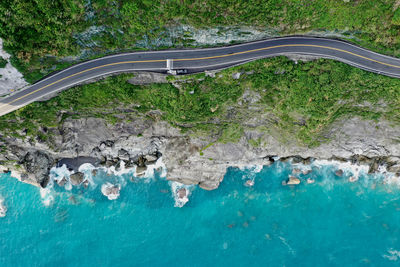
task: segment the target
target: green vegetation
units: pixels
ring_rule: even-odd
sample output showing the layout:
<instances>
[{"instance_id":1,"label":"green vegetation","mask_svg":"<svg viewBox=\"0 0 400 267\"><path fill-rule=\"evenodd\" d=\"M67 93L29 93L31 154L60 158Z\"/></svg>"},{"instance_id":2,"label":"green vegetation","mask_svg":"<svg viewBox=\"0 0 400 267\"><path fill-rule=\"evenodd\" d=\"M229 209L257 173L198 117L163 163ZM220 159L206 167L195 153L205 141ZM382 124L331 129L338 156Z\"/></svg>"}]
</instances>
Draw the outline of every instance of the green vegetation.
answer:
<instances>
[{"instance_id":1,"label":"green vegetation","mask_svg":"<svg viewBox=\"0 0 400 267\"><path fill-rule=\"evenodd\" d=\"M6 66L7 62L7 60L1 57L0 58L0 68L4 68Z\"/></svg>"},{"instance_id":2,"label":"green vegetation","mask_svg":"<svg viewBox=\"0 0 400 267\"><path fill-rule=\"evenodd\" d=\"M66 63L59 67L61 57L72 55L80 55L83 49L94 55L100 55L105 53L135 49L135 43L139 40L156 37L163 38L165 27L183 23L197 27L210 27L236 25L247 25L276 30L278 34L304 33L313 30L339 31L359 38L358 43L383 52L399 55L400 47L400 12L397 0L319 0L309 1L287 0L241 0L231 1L209 0L205 1L185 0L141 0L131 1L125 0L115 1L101 0L95 1L73 0L14 0L16 1L0 1L0 37L4 39L4 45L14 56L13 62L26 76L29 81L33 81L43 76L50 71L64 67ZM190 33L185 33L182 38L190 39Z\"/></svg>"},{"instance_id":3,"label":"green vegetation","mask_svg":"<svg viewBox=\"0 0 400 267\"><path fill-rule=\"evenodd\" d=\"M78 87L62 92L59 96L45 102L33 103L8 115L0 117L0 132L16 136L26 135L31 138L37 138L45 142L51 142L51 129L60 125L66 118L93 117L103 117L111 123L133 120L139 116L146 116L156 119L149 111L159 109L162 113L161 118L189 133L198 136L212 136L214 142L236 142L250 126L244 126L249 120L264 121L255 130L267 131L284 140L295 140L299 143L310 146L317 145L325 140L324 133L336 119L357 116L371 120L385 119L396 124L400 123L400 80L366 72L332 60L320 60L312 62L300 62L296 64L284 57L261 60L223 71L213 78L196 75L184 77L178 89L171 84L156 84L144 86L134 86L125 81L133 75L122 75L108 78L99 82ZM251 146L262 146L260 138L250 141ZM232 74L238 72L243 73L238 80L232 79ZM268 124L261 118L270 118Z\"/></svg>"}]
</instances>

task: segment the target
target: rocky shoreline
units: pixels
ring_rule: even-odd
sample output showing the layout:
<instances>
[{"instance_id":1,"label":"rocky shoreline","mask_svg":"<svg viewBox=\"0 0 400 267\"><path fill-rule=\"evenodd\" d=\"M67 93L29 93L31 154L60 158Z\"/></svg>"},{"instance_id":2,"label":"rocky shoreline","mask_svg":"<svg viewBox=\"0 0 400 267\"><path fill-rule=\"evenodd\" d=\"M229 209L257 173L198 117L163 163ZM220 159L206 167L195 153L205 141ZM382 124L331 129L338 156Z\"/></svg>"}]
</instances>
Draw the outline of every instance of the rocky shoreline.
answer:
<instances>
[{"instance_id":1,"label":"rocky shoreline","mask_svg":"<svg viewBox=\"0 0 400 267\"><path fill-rule=\"evenodd\" d=\"M249 137L257 134L253 129L245 130L244 136L236 143L214 143L210 145L210 141L205 138L193 137L182 133L177 129L162 121L143 121L143 117L136 121L114 125L107 124L103 119L96 118L66 119L55 138L55 147L51 148L44 144L32 144L24 140L8 137L5 144L8 149L0 155L2 163L2 170L21 180L45 188L49 180L49 173L51 168L58 165L66 164L69 169L75 171L75 184L82 184L78 169L81 164L88 162L95 166L113 167L118 170L122 165L127 168L135 167L136 171L135 176L139 177L162 156L167 170L167 179L188 185L193 184L207 190L212 190L217 188L222 180L228 167L244 167L256 165L268 165L273 162L275 156L279 156L281 161L290 160L294 163L308 164L315 159L325 159L369 166L369 173L377 172L381 166L385 166L387 171L400 175L400 145L395 134L390 138L390 129L395 133L400 133L400 129L380 126L383 122L364 121L354 118L341 123L339 128L332 128L335 138L331 141L315 148L310 148L284 144L275 139L270 135L263 135L270 145L263 147L254 147L249 144ZM373 130L369 134L363 127Z\"/></svg>"},{"instance_id":2,"label":"rocky shoreline","mask_svg":"<svg viewBox=\"0 0 400 267\"><path fill-rule=\"evenodd\" d=\"M184 132L162 120L162 112L153 110L143 114L133 109L127 108L121 111L119 122L112 124L101 118L84 117L80 118L69 118L61 121L57 127L41 129L42 133L50 137L45 141L28 137L23 131L20 138L1 133L2 139L1 145L5 148L0 155L1 170L8 173L22 181L43 187L49 182L49 172L52 167L65 165L77 173L80 165L88 162L95 166L113 167L118 170L122 164L127 168L136 167L136 176L141 176L162 156L167 172L166 179L188 185L196 185L207 190L217 189L228 167L240 167L269 165L277 155L282 160L290 159L294 162L310 163L313 159L332 160L368 165L370 173L374 173L383 165L387 171L400 175L400 127L384 120L376 121L362 119L358 117L344 118L333 123L328 130L324 132L324 137L328 140L317 147L306 147L298 144L296 140L288 138L282 141L281 134L276 127L276 119L264 111L257 103L258 94L246 90L239 100L238 107L247 111L248 119L242 122L243 134L236 143L218 143L218 135L200 136L188 131ZM162 74L137 74L137 75L130 82L136 84L146 84L150 82L168 82ZM293 56L291 60L312 60L312 58ZM233 107L230 113L235 114Z\"/></svg>"}]
</instances>

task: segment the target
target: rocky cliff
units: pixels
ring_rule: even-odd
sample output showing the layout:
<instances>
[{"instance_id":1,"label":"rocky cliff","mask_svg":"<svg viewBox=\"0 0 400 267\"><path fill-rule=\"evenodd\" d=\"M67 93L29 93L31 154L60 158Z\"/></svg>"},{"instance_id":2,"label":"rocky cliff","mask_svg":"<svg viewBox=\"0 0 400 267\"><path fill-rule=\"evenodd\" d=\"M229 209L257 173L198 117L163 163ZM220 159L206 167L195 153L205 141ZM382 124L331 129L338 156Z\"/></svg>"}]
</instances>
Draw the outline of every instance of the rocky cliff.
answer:
<instances>
[{"instance_id":1,"label":"rocky cliff","mask_svg":"<svg viewBox=\"0 0 400 267\"><path fill-rule=\"evenodd\" d=\"M284 133L277 126L279 120L257 103L260 97L256 91L244 90L243 96L229 108L225 117L213 119L209 123L217 125L234 122L241 129L240 138L232 142L220 140L220 134L211 131L206 135L190 131L190 125L182 125L187 131L183 132L162 119L162 112L155 109L143 114L132 108L122 108L118 110L119 122L111 123L101 118L86 117L61 119L57 127L41 129L42 134L48 136L46 140L26 136L24 131L20 131L21 138L10 136L5 132L1 132L3 150L0 155L3 171L11 171L12 175L26 182L45 187L49 179L49 170L56 165L66 164L77 172L77 165L87 162L107 167L114 166L119 167L123 161L125 167L136 167L136 176L142 175L148 166L154 164L161 156L168 171L167 179L187 184L198 184L201 188L210 190L218 187L228 167L243 167L253 165L269 165L275 155L283 159L291 157L296 161L308 161L313 158L338 160L369 164L372 173L381 165L385 165L390 172L400 173L400 127L384 120L377 121L363 120L358 117L345 117L337 121L324 131L322 143L316 147L308 147L301 144L288 132ZM130 82L136 84L147 84L153 82L164 83L168 80L161 74L137 74ZM314 58L292 56L291 60L309 60ZM233 73L233 79L240 77L240 73ZM240 114L241 120L235 119L236 114ZM215 73L205 74L214 77Z\"/></svg>"},{"instance_id":2,"label":"rocky cliff","mask_svg":"<svg viewBox=\"0 0 400 267\"><path fill-rule=\"evenodd\" d=\"M371 166L370 171L375 171L379 165L387 165L390 171L400 172L400 127L391 125L386 121L375 122L352 118L336 122L326 134L330 140L315 148L302 147L293 142L283 142L272 134L257 130L261 126L267 127L272 123L261 116L248 120L242 137L235 143L215 143L212 136L197 137L184 134L178 129L159 119L159 112L153 110L150 114L138 114L137 119L121 123L111 124L100 118L89 118L69 119L63 122L59 128L53 129L51 147L46 143L24 141L21 139L6 137L5 144L8 148L1 156L5 170L9 167L13 175L24 181L43 186L47 184L50 168L62 159L80 157L81 161L90 161L95 164L110 166L117 166L123 161L127 167L137 166L137 175L144 171L148 165L153 164L161 155L168 171L167 179L187 184L198 184L202 189L216 189L223 178L227 168L231 166L267 165L273 160L271 156L292 157L299 162L311 158L345 160L364 163ZM249 140L256 138L260 141L258 146L251 145Z\"/></svg>"}]
</instances>

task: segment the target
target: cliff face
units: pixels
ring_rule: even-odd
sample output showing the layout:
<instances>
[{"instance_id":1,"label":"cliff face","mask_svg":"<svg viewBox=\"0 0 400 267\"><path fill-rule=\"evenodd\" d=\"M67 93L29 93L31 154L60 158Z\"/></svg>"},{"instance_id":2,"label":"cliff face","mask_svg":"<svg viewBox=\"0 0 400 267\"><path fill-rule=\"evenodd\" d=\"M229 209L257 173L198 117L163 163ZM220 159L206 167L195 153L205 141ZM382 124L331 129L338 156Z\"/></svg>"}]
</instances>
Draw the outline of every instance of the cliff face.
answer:
<instances>
[{"instance_id":1,"label":"cliff face","mask_svg":"<svg viewBox=\"0 0 400 267\"><path fill-rule=\"evenodd\" d=\"M160 112L154 111L144 115L138 114L137 119L115 124L109 124L101 118L68 119L50 133L54 137L50 147L47 143L32 143L14 138L7 138L5 142L7 149L1 156L0 160L12 171L12 175L28 182L45 186L47 182L49 169L62 158L91 157L91 161L106 166L119 165L122 160L127 167L136 166L138 174L161 155L168 171L167 179L187 184L197 184L204 189L213 189L217 188L229 166L268 165L274 156L293 157L297 160L305 160L309 158L347 160L371 165L370 171L375 171L379 165L385 164L392 172L400 172L400 127L391 125L386 121L375 122L352 118L336 122L325 135L331 140L315 148L302 147L293 142L283 141L273 134L258 130L260 126L272 128L272 123L265 120L261 116L250 119L244 127L244 133L237 143L213 143L213 136L194 137L184 133L159 119ZM257 146L248 141L256 138L259 142Z\"/></svg>"},{"instance_id":2,"label":"cliff face","mask_svg":"<svg viewBox=\"0 0 400 267\"><path fill-rule=\"evenodd\" d=\"M216 126L207 135L191 130L191 124L179 125L188 131L183 132L162 119L163 113L157 110L141 113L133 108L121 107L113 112L120 118L117 123L110 123L101 118L85 117L74 119L70 117L63 120L63 110L59 111L59 122L56 127L42 128L40 132L48 138L42 140L38 137L15 138L4 132L0 133L3 139L1 145L5 148L0 155L0 163L4 171L12 171L12 175L26 182L42 186L47 184L51 167L65 163L76 170L76 165L86 162L109 167L114 166L119 167L123 161L126 168L136 166L136 175L141 176L148 165L154 164L161 155L168 172L167 179L187 184L196 184L205 189L216 189L222 180L228 167L243 167L253 165L269 165L275 155L284 159L290 157L297 161L309 162L309 158L342 160L357 163L369 164L371 173L376 171L380 165L385 165L389 171L400 174L400 126L383 120L378 121L364 120L358 117L343 117L335 122L321 134L322 142L318 147L309 147L299 144L294 132L286 131L279 128L279 119L272 113L267 111L259 101L261 97L258 92L245 89L241 97L231 104L224 115L210 119L207 124ZM164 75L148 74L136 74L130 82L135 84L162 83L168 82ZM220 125L231 125L230 134L236 138L221 138ZM289 57L295 62L316 59L313 57L293 55ZM232 73L232 79L238 79L242 73ZM302 125L304 118L299 116L297 124ZM173 85L180 89L181 84L172 81ZM206 73L207 76L216 77L215 73ZM25 132L20 130L19 134L24 137ZM249 76L255 71L248 71Z\"/></svg>"}]
</instances>

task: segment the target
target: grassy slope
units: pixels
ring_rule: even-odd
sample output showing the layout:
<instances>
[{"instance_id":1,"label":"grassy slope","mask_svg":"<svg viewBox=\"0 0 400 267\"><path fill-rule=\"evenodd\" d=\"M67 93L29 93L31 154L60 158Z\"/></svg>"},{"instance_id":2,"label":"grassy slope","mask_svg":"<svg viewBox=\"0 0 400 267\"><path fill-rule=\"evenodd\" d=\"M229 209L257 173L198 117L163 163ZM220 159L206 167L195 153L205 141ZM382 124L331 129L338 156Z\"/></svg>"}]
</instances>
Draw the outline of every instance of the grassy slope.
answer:
<instances>
[{"instance_id":1,"label":"grassy slope","mask_svg":"<svg viewBox=\"0 0 400 267\"><path fill-rule=\"evenodd\" d=\"M269 116L277 119L276 127L283 134L288 134L289 138L294 138L300 143L307 145L316 145L321 141L324 130L336 119L343 116L356 115L371 119L384 118L400 124L400 80L378 75L360 70L338 62L327 60L295 64L284 57L271 59L261 60L223 71L214 78L198 75L190 77L179 89L170 84L157 84L145 86L135 86L127 83L128 75L115 76L96 83L73 88L46 102L34 103L0 118L0 131L12 135L18 135L22 129L26 131L29 137L47 139L46 135L39 129L57 127L61 121L68 117L80 117L89 116L104 117L111 122L118 121L117 115L126 113L114 109L128 107L142 113L155 109L163 111L163 118L172 124L195 134L214 134L221 142L236 141L244 131L242 125L251 117L259 116L260 112L251 113L246 105L239 105L238 101L245 90L256 92L260 96L258 102L254 104ZM238 81L231 77L234 72L244 72ZM232 116L232 106L235 111ZM256 139L253 144L257 145Z\"/></svg>"},{"instance_id":2,"label":"grassy slope","mask_svg":"<svg viewBox=\"0 0 400 267\"><path fill-rule=\"evenodd\" d=\"M88 49L100 54L112 50L134 49L134 43L145 36L159 36L165 26L178 23L184 23L200 27L210 27L222 25L247 25L274 28L282 34L306 32L310 30L341 30L353 33L361 39L361 44L383 52L398 55L400 47L400 11L393 0L351 0L347 2L338 0L315 0L311 1L285 0L242 0L230 1L210 0L206 1L184 0L144 0L130 1L126 0L116 1L100 0L91 2L75 0L16 0L14 1L0 1L0 37L4 38L7 49L15 55L13 61L23 72L28 80L33 81L44 75L43 71L52 66L59 68L63 67L56 64L56 58L47 55L58 57L70 55L77 55L82 48L78 42L82 37L77 38L76 34L85 32L90 26L104 26L104 31L90 37L98 44Z\"/></svg>"}]
</instances>

